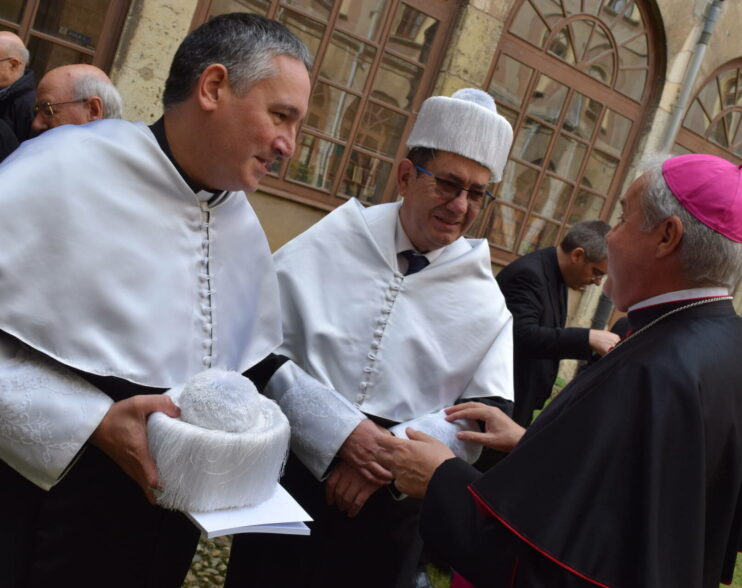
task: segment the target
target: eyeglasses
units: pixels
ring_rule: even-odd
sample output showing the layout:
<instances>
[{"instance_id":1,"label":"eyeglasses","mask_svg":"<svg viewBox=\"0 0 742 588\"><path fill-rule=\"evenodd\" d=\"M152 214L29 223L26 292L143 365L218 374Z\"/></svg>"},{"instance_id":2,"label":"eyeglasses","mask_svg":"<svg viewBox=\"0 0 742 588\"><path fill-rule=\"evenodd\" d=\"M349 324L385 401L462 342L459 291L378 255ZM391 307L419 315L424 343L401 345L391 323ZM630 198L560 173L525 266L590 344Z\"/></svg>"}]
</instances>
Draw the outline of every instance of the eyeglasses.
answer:
<instances>
[{"instance_id":1,"label":"eyeglasses","mask_svg":"<svg viewBox=\"0 0 742 588\"><path fill-rule=\"evenodd\" d=\"M5 58L0 58L0 62L8 61L14 58L10 57L3 57Z\"/></svg>"},{"instance_id":2,"label":"eyeglasses","mask_svg":"<svg viewBox=\"0 0 742 588\"><path fill-rule=\"evenodd\" d=\"M55 115L54 107L62 105L69 104L85 102L88 98L83 98L75 100L55 103L43 102L34 105L33 108L34 116L41 111L45 114L51 117Z\"/></svg>"},{"instance_id":3,"label":"eyeglasses","mask_svg":"<svg viewBox=\"0 0 742 588\"><path fill-rule=\"evenodd\" d=\"M436 191L438 195L447 201L453 200L463 191L467 193L467 199L469 204L480 208L487 205L494 196L490 191L473 188L466 188L455 182L436 176L431 172L415 164L415 168L420 172L432 177L436 183Z\"/></svg>"}]
</instances>

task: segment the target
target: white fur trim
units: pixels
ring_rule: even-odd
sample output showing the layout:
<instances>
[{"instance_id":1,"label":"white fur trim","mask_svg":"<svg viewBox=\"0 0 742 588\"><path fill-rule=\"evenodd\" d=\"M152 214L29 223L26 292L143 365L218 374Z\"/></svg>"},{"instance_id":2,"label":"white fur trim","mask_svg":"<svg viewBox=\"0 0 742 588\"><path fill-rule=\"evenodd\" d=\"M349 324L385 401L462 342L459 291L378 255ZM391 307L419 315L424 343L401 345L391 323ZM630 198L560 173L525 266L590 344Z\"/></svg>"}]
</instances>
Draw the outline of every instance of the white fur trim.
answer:
<instances>
[{"instance_id":1,"label":"white fur trim","mask_svg":"<svg viewBox=\"0 0 742 588\"><path fill-rule=\"evenodd\" d=\"M408 148L423 147L451 152L473 160L488 168L491 172L491 179L495 182L501 181L503 171L513 140L513 131L508 121L502 116L498 114L494 100L488 93L476 89L468 88L454 93L452 97L438 96L428 98L422 105L406 144Z\"/></svg>"},{"instance_id":2,"label":"white fur trim","mask_svg":"<svg viewBox=\"0 0 742 588\"><path fill-rule=\"evenodd\" d=\"M171 418L162 413L151 414L148 423L149 447L158 468L161 490L158 503L167 508L202 512L258 504L271 496L281 475L287 454L290 434L288 421L274 401L259 395L251 381L235 372L212 369L195 376L184 386L173 388L167 393L177 404L181 404L181 418Z\"/></svg>"}]
</instances>

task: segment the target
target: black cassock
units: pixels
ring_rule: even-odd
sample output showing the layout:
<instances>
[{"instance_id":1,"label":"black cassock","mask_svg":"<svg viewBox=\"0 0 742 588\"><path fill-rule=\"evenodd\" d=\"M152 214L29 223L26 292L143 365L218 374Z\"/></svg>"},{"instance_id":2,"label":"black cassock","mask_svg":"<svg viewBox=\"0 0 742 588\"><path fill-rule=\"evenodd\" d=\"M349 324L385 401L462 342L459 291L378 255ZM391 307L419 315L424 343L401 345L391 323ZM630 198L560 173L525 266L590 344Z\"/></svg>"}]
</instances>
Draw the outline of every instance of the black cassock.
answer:
<instances>
[{"instance_id":1,"label":"black cassock","mask_svg":"<svg viewBox=\"0 0 742 588\"><path fill-rule=\"evenodd\" d=\"M742 528L742 322L729 301L715 301L677 312L631 337L575 379L532 425L512 453L483 475L456 459L448 460L435 473L424 502L420 530L429 548L437 551L462 575L477 586L522 586L552 588L575 586L710 588L731 580ZM637 330L665 312L684 305L678 303L639 310L629 317Z\"/></svg>"}]
</instances>

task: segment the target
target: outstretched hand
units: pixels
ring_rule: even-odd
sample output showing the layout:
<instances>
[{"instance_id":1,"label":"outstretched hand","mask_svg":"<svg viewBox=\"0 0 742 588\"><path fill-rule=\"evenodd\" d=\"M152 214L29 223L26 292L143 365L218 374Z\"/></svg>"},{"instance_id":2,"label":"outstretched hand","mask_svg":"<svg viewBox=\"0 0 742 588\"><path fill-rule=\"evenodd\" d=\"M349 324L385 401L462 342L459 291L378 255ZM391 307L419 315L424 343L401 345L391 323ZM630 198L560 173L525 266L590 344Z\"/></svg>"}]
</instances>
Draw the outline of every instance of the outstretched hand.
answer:
<instances>
[{"instance_id":1,"label":"outstretched hand","mask_svg":"<svg viewBox=\"0 0 742 588\"><path fill-rule=\"evenodd\" d=\"M392 437L388 437L380 442L382 449L377 456L380 463L394 474L394 485L402 492L417 499L423 497L434 472L443 462L455 456L453 452L444 444L435 438L422 432L407 427L406 432L409 440Z\"/></svg>"},{"instance_id":2,"label":"outstretched hand","mask_svg":"<svg viewBox=\"0 0 742 588\"><path fill-rule=\"evenodd\" d=\"M467 402L444 409L447 415L446 420L451 421L459 419L466 419L482 421L485 425L485 432L465 431L457 432L457 438L466 441L475 442L495 450L507 452L511 451L520 440L526 430L519 425L498 408L475 402Z\"/></svg>"},{"instance_id":3,"label":"outstretched hand","mask_svg":"<svg viewBox=\"0 0 742 588\"><path fill-rule=\"evenodd\" d=\"M156 394L154 395L138 395L112 404L107 413L89 439L90 443L101 450L141 487L150 503L155 504L153 489L158 487L158 477L156 465L149 451L147 440L147 418L153 412L160 411L171 417L179 416L180 410L167 395Z\"/></svg>"}]
</instances>

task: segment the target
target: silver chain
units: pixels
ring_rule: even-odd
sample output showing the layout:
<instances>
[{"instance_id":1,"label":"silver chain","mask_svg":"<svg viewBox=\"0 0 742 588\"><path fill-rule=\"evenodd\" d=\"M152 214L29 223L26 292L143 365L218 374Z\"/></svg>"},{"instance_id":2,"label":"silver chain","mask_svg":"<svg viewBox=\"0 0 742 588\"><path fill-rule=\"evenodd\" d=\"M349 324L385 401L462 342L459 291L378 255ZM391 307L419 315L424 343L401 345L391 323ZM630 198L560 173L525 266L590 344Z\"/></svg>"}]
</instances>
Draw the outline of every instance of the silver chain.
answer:
<instances>
[{"instance_id":1,"label":"silver chain","mask_svg":"<svg viewBox=\"0 0 742 588\"><path fill-rule=\"evenodd\" d=\"M733 296L724 296L700 300L688 304L674 309L662 315L618 342L611 351L615 351L616 348L626 342L668 317L684 310L710 303L726 300L733 300Z\"/></svg>"}]
</instances>

